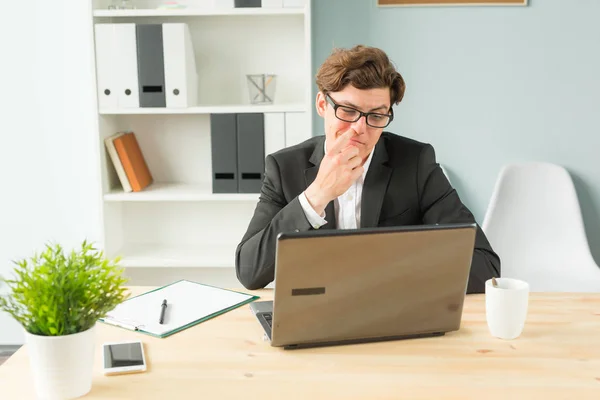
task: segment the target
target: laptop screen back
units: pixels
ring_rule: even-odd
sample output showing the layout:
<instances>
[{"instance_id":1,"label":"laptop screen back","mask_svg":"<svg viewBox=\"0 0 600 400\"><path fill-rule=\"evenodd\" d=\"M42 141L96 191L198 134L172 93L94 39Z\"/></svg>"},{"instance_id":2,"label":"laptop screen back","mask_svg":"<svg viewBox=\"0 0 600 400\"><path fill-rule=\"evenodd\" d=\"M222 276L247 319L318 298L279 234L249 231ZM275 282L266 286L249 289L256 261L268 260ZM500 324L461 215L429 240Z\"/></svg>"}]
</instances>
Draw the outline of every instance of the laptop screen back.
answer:
<instances>
[{"instance_id":1,"label":"laptop screen back","mask_svg":"<svg viewBox=\"0 0 600 400\"><path fill-rule=\"evenodd\" d=\"M276 259L274 315L272 337L272 345L332 342L359 339L451 331L459 328L474 246L476 228L475 224L446 225L348 230L328 230L281 234L278 240Z\"/></svg>"}]
</instances>

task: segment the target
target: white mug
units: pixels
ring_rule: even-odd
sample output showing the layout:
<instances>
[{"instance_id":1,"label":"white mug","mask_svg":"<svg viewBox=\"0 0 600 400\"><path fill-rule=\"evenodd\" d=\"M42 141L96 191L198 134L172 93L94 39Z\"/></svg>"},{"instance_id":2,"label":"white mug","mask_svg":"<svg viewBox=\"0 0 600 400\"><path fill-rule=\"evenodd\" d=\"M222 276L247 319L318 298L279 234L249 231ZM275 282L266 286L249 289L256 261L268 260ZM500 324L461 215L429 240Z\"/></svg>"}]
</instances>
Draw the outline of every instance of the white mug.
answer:
<instances>
[{"instance_id":1,"label":"white mug","mask_svg":"<svg viewBox=\"0 0 600 400\"><path fill-rule=\"evenodd\" d=\"M523 330L525 323L528 309L529 293L529 283L520 280L508 278L496 278L497 287L494 287L491 279L486 281L485 288L486 312L487 325L492 336L503 339L509 340L519 337Z\"/></svg>"}]
</instances>

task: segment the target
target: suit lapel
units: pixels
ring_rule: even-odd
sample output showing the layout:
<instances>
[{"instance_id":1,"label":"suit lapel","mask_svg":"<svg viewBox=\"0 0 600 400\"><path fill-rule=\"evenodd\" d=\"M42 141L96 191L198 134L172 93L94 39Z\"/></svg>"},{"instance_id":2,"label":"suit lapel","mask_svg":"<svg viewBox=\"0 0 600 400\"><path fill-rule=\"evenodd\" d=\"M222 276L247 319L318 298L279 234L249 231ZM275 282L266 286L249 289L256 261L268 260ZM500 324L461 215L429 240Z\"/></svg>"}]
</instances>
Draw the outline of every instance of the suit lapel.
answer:
<instances>
[{"instance_id":1,"label":"suit lapel","mask_svg":"<svg viewBox=\"0 0 600 400\"><path fill-rule=\"evenodd\" d=\"M361 228L377 227L383 201L391 175L392 168L384 164L388 161L388 154L382 137L374 148L374 153L364 183L362 193L361 216Z\"/></svg>"},{"instance_id":2,"label":"suit lapel","mask_svg":"<svg viewBox=\"0 0 600 400\"><path fill-rule=\"evenodd\" d=\"M324 156L324 145L325 137L317 142L314 150L309 160L309 162L313 164L313 166L305 170L305 181L306 185L305 188L308 188L316 178L319 168L321 162ZM336 229L336 222L334 204L332 200L326 207L325 211L326 215L327 224L323 225L320 229Z\"/></svg>"}]
</instances>

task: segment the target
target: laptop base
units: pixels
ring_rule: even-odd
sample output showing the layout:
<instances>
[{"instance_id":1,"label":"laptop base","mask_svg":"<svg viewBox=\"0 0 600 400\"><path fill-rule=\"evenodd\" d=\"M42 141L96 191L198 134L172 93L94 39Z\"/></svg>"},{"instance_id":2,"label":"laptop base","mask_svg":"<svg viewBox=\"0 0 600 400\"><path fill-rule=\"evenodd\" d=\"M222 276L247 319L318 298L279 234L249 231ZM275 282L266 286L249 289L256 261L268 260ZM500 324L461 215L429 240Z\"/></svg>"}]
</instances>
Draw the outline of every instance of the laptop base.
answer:
<instances>
[{"instance_id":1,"label":"laptop base","mask_svg":"<svg viewBox=\"0 0 600 400\"><path fill-rule=\"evenodd\" d=\"M287 350L311 348L344 345L368 343L399 340L404 340L444 336L446 332L436 332L432 333L428 333L408 335L375 338L355 339L344 340L331 342L315 343L309 343L290 345L284 345L283 349Z\"/></svg>"},{"instance_id":2,"label":"laptop base","mask_svg":"<svg viewBox=\"0 0 600 400\"><path fill-rule=\"evenodd\" d=\"M249 304L250 309L257 319L264 330L265 334L269 341L271 340L271 330L273 307L273 301L272 300L268 301L256 301Z\"/></svg>"},{"instance_id":3,"label":"laptop base","mask_svg":"<svg viewBox=\"0 0 600 400\"><path fill-rule=\"evenodd\" d=\"M352 339L335 341L312 343L292 344L281 346L283 349L288 350L308 348L325 347L340 345L358 344L398 340L405 340L421 338L444 336L446 332L435 332L431 333L424 333L403 335L371 338ZM250 304L250 309L256 317L263 328L268 341L271 341L272 318L273 306L273 301L257 301Z\"/></svg>"}]
</instances>

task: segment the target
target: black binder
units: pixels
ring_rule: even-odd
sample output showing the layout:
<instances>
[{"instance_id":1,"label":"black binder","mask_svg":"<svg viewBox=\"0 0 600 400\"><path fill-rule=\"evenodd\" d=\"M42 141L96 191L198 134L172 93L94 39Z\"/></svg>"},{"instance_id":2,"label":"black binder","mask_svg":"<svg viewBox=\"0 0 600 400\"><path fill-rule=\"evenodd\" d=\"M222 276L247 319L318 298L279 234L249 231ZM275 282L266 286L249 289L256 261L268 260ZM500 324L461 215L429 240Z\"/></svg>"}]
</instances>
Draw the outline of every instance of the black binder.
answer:
<instances>
[{"instance_id":1,"label":"black binder","mask_svg":"<svg viewBox=\"0 0 600 400\"><path fill-rule=\"evenodd\" d=\"M236 114L211 114L210 118L211 130L212 179L213 193L238 193L238 168L237 163L238 159L237 142Z\"/></svg>"},{"instance_id":2,"label":"black binder","mask_svg":"<svg viewBox=\"0 0 600 400\"><path fill-rule=\"evenodd\" d=\"M260 193L264 172L265 147L264 138L264 114L260 113L250 113L246 114L238 114L237 117L238 179L238 193Z\"/></svg>"},{"instance_id":3,"label":"black binder","mask_svg":"<svg viewBox=\"0 0 600 400\"><path fill-rule=\"evenodd\" d=\"M162 24L136 24L137 54L140 107L166 107L164 62L163 47Z\"/></svg>"},{"instance_id":4,"label":"black binder","mask_svg":"<svg viewBox=\"0 0 600 400\"><path fill-rule=\"evenodd\" d=\"M235 0L234 3L234 7L236 8L257 7L261 7L262 5L262 1L260 0Z\"/></svg>"}]
</instances>

